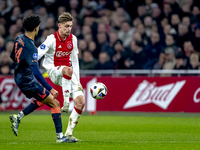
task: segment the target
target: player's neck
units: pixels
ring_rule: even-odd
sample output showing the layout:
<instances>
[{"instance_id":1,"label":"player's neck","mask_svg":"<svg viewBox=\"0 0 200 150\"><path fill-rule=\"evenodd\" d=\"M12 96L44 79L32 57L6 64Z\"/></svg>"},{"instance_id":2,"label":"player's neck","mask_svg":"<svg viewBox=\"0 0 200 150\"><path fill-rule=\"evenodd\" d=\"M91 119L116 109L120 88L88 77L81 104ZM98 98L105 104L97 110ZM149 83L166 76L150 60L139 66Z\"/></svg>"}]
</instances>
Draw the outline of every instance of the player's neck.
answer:
<instances>
[{"instance_id":1,"label":"player's neck","mask_svg":"<svg viewBox=\"0 0 200 150\"><path fill-rule=\"evenodd\" d=\"M68 37L66 35L62 34L61 33L59 29L59 34L62 39L64 40Z\"/></svg>"},{"instance_id":2,"label":"player's neck","mask_svg":"<svg viewBox=\"0 0 200 150\"><path fill-rule=\"evenodd\" d=\"M25 32L25 35L29 38L33 40L35 39L35 33L31 32Z\"/></svg>"}]
</instances>

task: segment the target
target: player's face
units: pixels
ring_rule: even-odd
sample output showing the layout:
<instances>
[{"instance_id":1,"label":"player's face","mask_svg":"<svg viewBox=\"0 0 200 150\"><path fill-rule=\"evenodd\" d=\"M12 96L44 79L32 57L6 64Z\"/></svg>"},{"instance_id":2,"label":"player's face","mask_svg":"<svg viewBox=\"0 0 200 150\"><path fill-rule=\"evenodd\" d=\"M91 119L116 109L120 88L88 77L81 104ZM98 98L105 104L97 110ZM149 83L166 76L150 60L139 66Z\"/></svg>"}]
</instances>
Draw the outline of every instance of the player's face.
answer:
<instances>
[{"instance_id":1,"label":"player's face","mask_svg":"<svg viewBox=\"0 0 200 150\"><path fill-rule=\"evenodd\" d=\"M59 29L61 33L62 34L66 36L68 36L71 32L73 24L72 21L67 21L69 22L61 23L58 24L59 28Z\"/></svg>"}]
</instances>

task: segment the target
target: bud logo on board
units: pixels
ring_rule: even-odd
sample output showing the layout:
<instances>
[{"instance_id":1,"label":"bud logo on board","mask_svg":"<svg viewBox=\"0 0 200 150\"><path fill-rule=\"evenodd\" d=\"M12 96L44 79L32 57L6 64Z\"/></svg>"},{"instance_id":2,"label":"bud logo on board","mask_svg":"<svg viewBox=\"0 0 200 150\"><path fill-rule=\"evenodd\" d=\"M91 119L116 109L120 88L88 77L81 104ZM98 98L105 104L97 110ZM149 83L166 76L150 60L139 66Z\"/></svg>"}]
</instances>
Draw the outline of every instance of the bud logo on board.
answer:
<instances>
[{"instance_id":1,"label":"bud logo on board","mask_svg":"<svg viewBox=\"0 0 200 150\"><path fill-rule=\"evenodd\" d=\"M176 83L173 83L161 86L156 86L156 82L151 83L145 80L143 80L143 82L138 85L138 87L130 98L124 106L123 109L127 109L129 108L147 104L152 103L162 108L163 109L167 109L167 108L174 98L178 93L186 82L185 80L181 81L177 81Z\"/></svg>"}]
</instances>

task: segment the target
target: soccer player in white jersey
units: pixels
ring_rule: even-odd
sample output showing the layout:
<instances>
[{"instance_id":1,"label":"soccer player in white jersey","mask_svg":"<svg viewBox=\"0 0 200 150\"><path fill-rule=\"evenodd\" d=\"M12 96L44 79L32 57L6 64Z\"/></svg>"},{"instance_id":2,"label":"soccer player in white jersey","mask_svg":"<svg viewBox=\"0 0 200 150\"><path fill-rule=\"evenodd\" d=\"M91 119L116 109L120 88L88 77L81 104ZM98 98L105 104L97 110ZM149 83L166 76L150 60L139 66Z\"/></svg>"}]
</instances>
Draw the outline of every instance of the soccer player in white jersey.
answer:
<instances>
[{"instance_id":1,"label":"soccer player in white jersey","mask_svg":"<svg viewBox=\"0 0 200 150\"><path fill-rule=\"evenodd\" d=\"M49 35L45 41L38 48L38 60L44 55L43 67L45 68L50 78L53 83L61 86L62 88L64 99L64 105L62 111L68 112L69 104L69 97L71 96L74 101L74 108L69 118L68 126L65 135L66 136L71 139L76 139L72 134L73 130L77 124L80 117L85 104L84 103L83 94L83 90L80 82L79 69L78 54L77 37L70 33L73 25L73 19L70 13L63 12L58 19L58 31L53 34Z\"/></svg>"}]
</instances>

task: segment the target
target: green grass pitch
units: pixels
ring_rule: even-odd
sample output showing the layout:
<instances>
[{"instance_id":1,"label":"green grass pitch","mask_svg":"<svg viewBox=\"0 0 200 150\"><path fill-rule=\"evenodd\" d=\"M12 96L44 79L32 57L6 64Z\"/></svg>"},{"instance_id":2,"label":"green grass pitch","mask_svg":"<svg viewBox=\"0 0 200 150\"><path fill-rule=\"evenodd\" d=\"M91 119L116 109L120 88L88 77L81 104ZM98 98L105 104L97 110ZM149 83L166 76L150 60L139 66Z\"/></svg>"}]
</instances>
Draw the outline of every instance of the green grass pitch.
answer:
<instances>
[{"instance_id":1,"label":"green grass pitch","mask_svg":"<svg viewBox=\"0 0 200 150\"><path fill-rule=\"evenodd\" d=\"M51 116L50 112L37 111L22 119L19 128L19 134L17 138L11 131L11 124L9 120L9 115L13 114L13 112L0 112L0 150L54 150L106 150L135 150L139 149L146 150L146 149L151 150L200 150L200 114L176 113L120 113L116 112L112 113L106 112L97 112L97 115L89 115L88 113L84 113L80 119L78 124L74 132L74 136L82 140L82 141L75 143L66 143L56 144L56 137L54 125ZM62 113L63 131L64 133L66 129L69 115Z\"/></svg>"}]
</instances>

